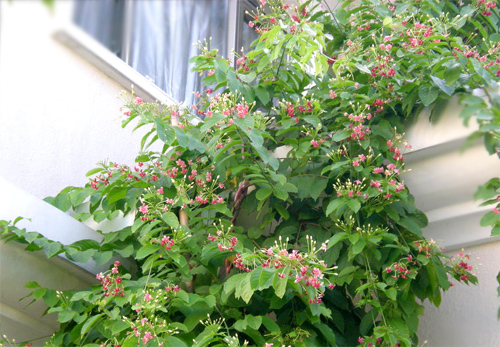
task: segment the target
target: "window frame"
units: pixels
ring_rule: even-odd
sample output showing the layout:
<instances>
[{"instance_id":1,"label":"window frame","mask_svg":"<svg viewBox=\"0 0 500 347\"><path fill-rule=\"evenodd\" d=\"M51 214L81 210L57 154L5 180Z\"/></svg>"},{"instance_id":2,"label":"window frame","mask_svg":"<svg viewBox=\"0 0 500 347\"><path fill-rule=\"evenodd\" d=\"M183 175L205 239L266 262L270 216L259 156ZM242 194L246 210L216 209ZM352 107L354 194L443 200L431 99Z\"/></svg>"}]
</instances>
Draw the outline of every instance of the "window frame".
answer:
<instances>
[{"instance_id":1,"label":"window frame","mask_svg":"<svg viewBox=\"0 0 500 347\"><path fill-rule=\"evenodd\" d=\"M158 101L162 103L169 104L178 102L149 79L137 71L129 65L132 33L133 27L133 0L124 0L124 17L122 29L122 48L119 57L71 21L62 28L54 32L53 37L60 42L78 54L129 91L133 89L136 94L140 94L148 101ZM254 0L228 0L228 18L226 30L227 51L220 54L234 60L234 50L240 49L241 41L239 40L241 20L245 20L245 11L254 11L258 6L258 2Z\"/></svg>"}]
</instances>

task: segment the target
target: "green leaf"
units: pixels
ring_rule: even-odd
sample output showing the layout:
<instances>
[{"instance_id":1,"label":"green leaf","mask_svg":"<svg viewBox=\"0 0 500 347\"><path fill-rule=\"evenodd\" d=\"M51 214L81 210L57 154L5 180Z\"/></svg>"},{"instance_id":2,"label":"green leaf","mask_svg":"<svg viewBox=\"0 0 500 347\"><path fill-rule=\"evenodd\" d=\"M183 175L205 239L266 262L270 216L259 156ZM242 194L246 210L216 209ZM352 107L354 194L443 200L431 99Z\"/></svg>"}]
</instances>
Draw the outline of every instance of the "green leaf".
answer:
<instances>
[{"instance_id":1,"label":"green leaf","mask_svg":"<svg viewBox=\"0 0 500 347\"><path fill-rule=\"evenodd\" d=\"M260 86L259 85L256 89L255 87L255 93L263 105L267 105L268 104L270 100L270 96L268 91L264 88Z\"/></svg>"},{"instance_id":2,"label":"green leaf","mask_svg":"<svg viewBox=\"0 0 500 347\"><path fill-rule=\"evenodd\" d=\"M113 256L113 252L111 251L107 251L103 252L99 251L93 255L93 258L97 265L101 265L106 263L111 260L111 259Z\"/></svg>"},{"instance_id":3,"label":"green leaf","mask_svg":"<svg viewBox=\"0 0 500 347\"><path fill-rule=\"evenodd\" d=\"M334 333L332 329L327 325L323 323L318 322L314 324L314 325L321 333L324 337L330 346L336 346L336 338Z\"/></svg>"},{"instance_id":4,"label":"green leaf","mask_svg":"<svg viewBox=\"0 0 500 347\"><path fill-rule=\"evenodd\" d=\"M38 300L42 298L45 294L46 292L46 288L37 288L39 289L35 289L32 294L34 299Z\"/></svg>"},{"instance_id":5,"label":"green leaf","mask_svg":"<svg viewBox=\"0 0 500 347\"><path fill-rule=\"evenodd\" d=\"M88 262L94 254L95 250L91 249L84 251L80 251L72 247L67 247L67 249L66 253L70 258L72 260L76 262L81 263L83 264Z\"/></svg>"},{"instance_id":6,"label":"green leaf","mask_svg":"<svg viewBox=\"0 0 500 347\"><path fill-rule=\"evenodd\" d=\"M439 78L431 75L431 78L438 87L445 93L450 96L452 96L455 90L455 87L453 86L449 86L447 85L445 80Z\"/></svg>"},{"instance_id":7,"label":"green leaf","mask_svg":"<svg viewBox=\"0 0 500 347\"><path fill-rule=\"evenodd\" d=\"M60 253L62 249L62 244L58 242L49 242L43 246L43 250L48 258L50 258Z\"/></svg>"},{"instance_id":8,"label":"green leaf","mask_svg":"<svg viewBox=\"0 0 500 347\"><path fill-rule=\"evenodd\" d=\"M383 22L383 26L388 28L391 27L393 22L392 17L388 17L384 18Z\"/></svg>"},{"instance_id":9,"label":"green leaf","mask_svg":"<svg viewBox=\"0 0 500 347\"><path fill-rule=\"evenodd\" d=\"M500 33L494 33L489 36L489 41L493 43L497 43L500 42Z\"/></svg>"},{"instance_id":10,"label":"green leaf","mask_svg":"<svg viewBox=\"0 0 500 347\"><path fill-rule=\"evenodd\" d=\"M338 199L331 200L327 207L326 212L326 216L330 215L332 213L345 203L344 202L346 200L337 198Z\"/></svg>"},{"instance_id":11,"label":"green leaf","mask_svg":"<svg viewBox=\"0 0 500 347\"><path fill-rule=\"evenodd\" d=\"M176 215L172 212L166 212L162 214L162 220L171 227L174 228L174 229L179 227L179 221Z\"/></svg>"},{"instance_id":12,"label":"green leaf","mask_svg":"<svg viewBox=\"0 0 500 347\"><path fill-rule=\"evenodd\" d=\"M348 198L346 205L355 213L357 213L361 207L361 206L360 202L356 199L354 198L350 198L349 200Z\"/></svg>"},{"instance_id":13,"label":"green leaf","mask_svg":"<svg viewBox=\"0 0 500 347\"><path fill-rule=\"evenodd\" d=\"M112 334L115 335L119 334L120 332L129 328L129 325L125 322L121 320L118 320L112 325L111 330Z\"/></svg>"},{"instance_id":14,"label":"green leaf","mask_svg":"<svg viewBox=\"0 0 500 347\"><path fill-rule=\"evenodd\" d=\"M422 236L421 228L419 226L413 219L409 218L402 218L396 223L402 226L414 234L418 236Z\"/></svg>"},{"instance_id":15,"label":"green leaf","mask_svg":"<svg viewBox=\"0 0 500 347\"><path fill-rule=\"evenodd\" d=\"M260 327L262 323L262 317L260 316L247 315L245 318L249 327L253 329L258 330Z\"/></svg>"},{"instance_id":16,"label":"green leaf","mask_svg":"<svg viewBox=\"0 0 500 347\"><path fill-rule=\"evenodd\" d=\"M397 299L397 292L396 288L393 287L388 289L385 292L386 296L393 301L396 301Z\"/></svg>"},{"instance_id":17,"label":"green leaf","mask_svg":"<svg viewBox=\"0 0 500 347\"><path fill-rule=\"evenodd\" d=\"M323 177L316 177L313 184L312 185L310 191L310 196L316 201L321 194L326 188L328 184L328 179Z\"/></svg>"},{"instance_id":18,"label":"green leaf","mask_svg":"<svg viewBox=\"0 0 500 347\"><path fill-rule=\"evenodd\" d=\"M274 204L273 205L273 206L280 215L284 220L288 220L290 218L290 214L287 209L278 203Z\"/></svg>"},{"instance_id":19,"label":"green leaf","mask_svg":"<svg viewBox=\"0 0 500 347\"><path fill-rule=\"evenodd\" d=\"M147 222L143 221L139 218L137 218L134 222L131 229L132 232L135 232Z\"/></svg>"},{"instance_id":20,"label":"green leaf","mask_svg":"<svg viewBox=\"0 0 500 347\"><path fill-rule=\"evenodd\" d=\"M40 285L35 281L31 281L27 282L24 286L25 288L30 289L40 288Z\"/></svg>"},{"instance_id":21,"label":"green leaf","mask_svg":"<svg viewBox=\"0 0 500 347\"><path fill-rule=\"evenodd\" d=\"M424 106L427 106L433 103L437 98L439 94L439 89L433 86L428 86L424 85L420 87L419 92L419 96Z\"/></svg>"},{"instance_id":22,"label":"green leaf","mask_svg":"<svg viewBox=\"0 0 500 347\"><path fill-rule=\"evenodd\" d=\"M244 278L248 277L248 273L240 273L242 274L237 274L230 277L224 284L224 291L226 294L230 294L231 292L235 290L236 286L238 286Z\"/></svg>"},{"instance_id":23,"label":"green leaf","mask_svg":"<svg viewBox=\"0 0 500 347\"><path fill-rule=\"evenodd\" d=\"M98 242L94 240L86 239L84 240L80 240L75 242L70 245L70 247L73 247L81 251L85 251L91 249L99 249L100 247Z\"/></svg>"},{"instance_id":24,"label":"green leaf","mask_svg":"<svg viewBox=\"0 0 500 347\"><path fill-rule=\"evenodd\" d=\"M256 196L256 198L260 201L267 199L271 194L272 194L273 190L272 188L261 188L257 191Z\"/></svg>"},{"instance_id":25,"label":"green leaf","mask_svg":"<svg viewBox=\"0 0 500 347\"><path fill-rule=\"evenodd\" d=\"M95 168L93 169L92 169L86 173L86 177L88 177L101 172L105 170L102 168Z\"/></svg>"},{"instance_id":26,"label":"green leaf","mask_svg":"<svg viewBox=\"0 0 500 347\"><path fill-rule=\"evenodd\" d=\"M240 298L246 302L248 304L250 300L253 295L254 291L251 287L250 280L250 273L246 275L235 289L235 296L236 298Z\"/></svg>"},{"instance_id":27,"label":"green leaf","mask_svg":"<svg viewBox=\"0 0 500 347\"><path fill-rule=\"evenodd\" d=\"M205 132L212 127L227 117L220 113L216 113L211 117L205 117L202 125L199 129L203 132Z\"/></svg>"},{"instance_id":28,"label":"green leaf","mask_svg":"<svg viewBox=\"0 0 500 347\"><path fill-rule=\"evenodd\" d=\"M254 225L248 230L247 234L249 238L253 239L257 239L262 235L263 231L260 226Z\"/></svg>"},{"instance_id":29,"label":"green leaf","mask_svg":"<svg viewBox=\"0 0 500 347\"><path fill-rule=\"evenodd\" d=\"M373 325L376 319L377 314L376 310L372 309L364 315L360 323L360 334L364 336L369 334L369 332Z\"/></svg>"},{"instance_id":30,"label":"green leaf","mask_svg":"<svg viewBox=\"0 0 500 347\"><path fill-rule=\"evenodd\" d=\"M344 232L340 232L331 237L328 244L328 248L330 248L332 247L342 240L346 238L347 238L347 234Z\"/></svg>"},{"instance_id":31,"label":"green leaf","mask_svg":"<svg viewBox=\"0 0 500 347\"><path fill-rule=\"evenodd\" d=\"M350 132L345 130L340 130L342 131L338 131L332 136L332 140L336 142L338 142L347 138L350 136Z\"/></svg>"},{"instance_id":32,"label":"green leaf","mask_svg":"<svg viewBox=\"0 0 500 347\"><path fill-rule=\"evenodd\" d=\"M352 246L352 251L353 255L357 255L358 254L363 250L366 245L366 240L362 238Z\"/></svg>"},{"instance_id":33,"label":"green leaf","mask_svg":"<svg viewBox=\"0 0 500 347\"><path fill-rule=\"evenodd\" d=\"M285 269L283 272L286 276L283 278L279 276L280 272L276 271L274 276L273 279L273 287L275 291L275 295L279 298L281 299L285 295L288 279L288 271L285 267Z\"/></svg>"},{"instance_id":34,"label":"green leaf","mask_svg":"<svg viewBox=\"0 0 500 347\"><path fill-rule=\"evenodd\" d=\"M252 290L263 290L269 288L272 284L274 275L276 271L266 267L260 267L253 270L250 274L250 286Z\"/></svg>"},{"instance_id":35,"label":"green leaf","mask_svg":"<svg viewBox=\"0 0 500 347\"><path fill-rule=\"evenodd\" d=\"M100 313L100 314L93 316L92 316L86 321L81 330L81 335L85 335L88 331L104 314L105 313Z\"/></svg>"},{"instance_id":36,"label":"green leaf","mask_svg":"<svg viewBox=\"0 0 500 347\"><path fill-rule=\"evenodd\" d=\"M75 301L84 300L86 301L94 294L90 291L78 291L71 297L70 301Z\"/></svg>"},{"instance_id":37,"label":"green leaf","mask_svg":"<svg viewBox=\"0 0 500 347\"><path fill-rule=\"evenodd\" d=\"M287 192L282 185L275 185L274 187L273 194L279 199L286 201L288 197L288 193Z\"/></svg>"},{"instance_id":38,"label":"green leaf","mask_svg":"<svg viewBox=\"0 0 500 347\"><path fill-rule=\"evenodd\" d=\"M76 311L74 311L68 308L60 312L59 312L57 321L61 323L63 323L68 322L72 320L76 314Z\"/></svg>"},{"instance_id":39,"label":"green leaf","mask_svg":"<svg viewBox=\"0 0 500 347\"><path fill-rule=\"evenodd\" d=\"M234 324L234 329L241 332L245 331L247 327L247 323L246 319L239 319L241 320L237 320Z\"/></svg>"},{"instance_id":40,"label":"green leaf","mask_svg":"<svg viewBox=\"0 0 500 347\"><path fill-rule=\"evenodd\" d=\"M457 81L459 79L462 72L462 69L458 63L457 65L452 68L446 70L445 76L446 83L447 85L451 85Z\"/></svg>"},{"instance_id":41,"label":"green leaf","mask_svg":"<svg viewBox=\"0 0 500 347\"><path fill-rule=\"evenodd\" d=\"M496 223L500 223L500 214L496 214L492 211L491 211L487 213L481 218L480 223L481 226L484 227L496 224Z\"/></svg>"},{"instance_id":42,"label":"green leaf","mask_svg":"<svg viewBox=\"0 0 500 347\"><path fill-rule=\"evenodd\" d=\"M270 318L266 316L262 316L262 323L268 331L269 331L274 334L278 334L282 331L281 330L278 324Z\"/></svg>"},{"instance_id":43,"label":"green leaf","mask_svg":"<svg viewBox=\"0 0 500 347\"><path fill-rule=\"evenodd\" d=\"M159 251L162 248L158 245L154 244L150 244L142 247L138 250L136 257L136 259L142 259L154 253Z\"/></svg>"},{"instance_id":44,"label":"green leaf","mask_svg":"<svg viewBox=\"0 0 500 347\"><path fill-rule=\"evenodd\" d=\"M57 293L56 291L52 289L48 289L45 294L43 298L43 299L45 302L49 307L53 307L55 305L59 302L59 298L57 297Z\"/></svg>"},{"instance_id":45,"label":"green leaf","mask_svg":"<svg viewBox=\"0 0 500 347\"><path fill-rule=\"evenodd\" d=\"M491 232L491 236L500 236L500 224L498 224L493 227Z\"/></svg>"}]
</instances>

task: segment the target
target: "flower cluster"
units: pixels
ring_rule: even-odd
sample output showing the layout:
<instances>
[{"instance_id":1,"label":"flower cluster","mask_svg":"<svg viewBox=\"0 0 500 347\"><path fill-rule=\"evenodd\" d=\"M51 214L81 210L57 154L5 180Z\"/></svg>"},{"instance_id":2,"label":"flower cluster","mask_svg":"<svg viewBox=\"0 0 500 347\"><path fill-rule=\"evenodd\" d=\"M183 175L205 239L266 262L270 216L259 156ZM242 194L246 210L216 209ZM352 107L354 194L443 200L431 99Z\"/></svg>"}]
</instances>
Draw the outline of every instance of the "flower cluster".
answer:
<instances>
[{"instance_id":1,"label":"flower cluster","mask_svg":"<svg viewBox=\"0 0 500 347\"><path fill-rule=\"evenodd\" d=\"M476 5L480 12L485 16L491 16L492 14L491 10L497 7L497 6L496 2L492 1L481 0L477 0L477 1Z\"/></svg>"},{"instance_id":2,"label":"flower cluster","mask_svg":"<svg viewBox=\"0 0 500 347\"><path fill-rule=\"evenodd\" d=\"M412 261L413 263L412 257L410 254L407 259L408 261L406 262L402 261L393 263L393 264L385 269L386 273L390 274L392 278L396 279L396 280L400 278L405 279L410 275L412 271L413 270L409 269L409 265Z\"/></svg>"},{"instance_id":3,"label":"flower cluster","mask_svg":"<svg viewBox=\"0 0 500 347\"><path fill-rule=\"evenodd\" d=\"M451 257L449 261L454 273L454 277L459 280L467 283L474 275L472 274L477 270L471 263L471 254L466 254L462 251L456 254L455 256Z\"/></svg>"},{"instance_id":4,"label":"flower cluster","mask_svg":"<svg viewBox=\"0 0 500 347\"><path fill-rule=\"evenodd\" d=\"M96 279L102 283L102 288L105 297L114 296L124 296L124 288L122 283L123 279L119 274L120 261L114 261L114 266L111 271L103 273L96 274Z\"/></svg>"},{"instance_id":5,"label":"flower cluster","mask_svg":"<svg viewBox=\"0 0 500 347\"><path fill-rule=\"evenodd\" d=\"M415 241L412 243L416 246L418 254L422 254L427 258L441 251L439 247L433 239L429 239L431 240L423 240Z\"/></svg>"},{"instance_id":6,"label":"flower cluster","mask_svg":"<svg viewBox=\"0 0 500 347\"><path fill-rule=\"evenodd\" d=\"M223 224L219 220L220 224L219 228L214 222L215 229L217 229L215 235L208 235L207 239L212 242L217 242L217 246L220 251L233 251L235 247L239 240L234 236L230 236L230 232L234 225L230 225L226 230Z\"/></svg>"}]
</instances>

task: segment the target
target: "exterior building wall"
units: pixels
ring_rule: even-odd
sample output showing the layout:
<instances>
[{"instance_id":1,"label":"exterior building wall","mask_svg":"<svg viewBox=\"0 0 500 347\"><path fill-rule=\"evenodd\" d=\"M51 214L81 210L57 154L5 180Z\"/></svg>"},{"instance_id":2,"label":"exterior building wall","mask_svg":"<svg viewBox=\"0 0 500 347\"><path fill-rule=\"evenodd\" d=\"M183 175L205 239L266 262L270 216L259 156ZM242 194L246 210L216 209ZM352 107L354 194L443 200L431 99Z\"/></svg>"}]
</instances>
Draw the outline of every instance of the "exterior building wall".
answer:
<instances>
[{"instance_id":1,"label":"exterior building wall","mask_svg":"<svg viewBox=\"0 0 500 347\"><path fill-rule=\"evenodd\" d=\"M419 334L420 342L428 341L426 346L435 347L462 346L472 347L500 346L500 323L497 317L500 301L497 295L497 287L496 276L500 270L500 246L499 237L490 237L491 228L480 227L480 219L486 212L492 210L491 206L479 207L480 201L474 201L473 196L479 185L483 184L491 178L500 175L500 160L495 156L489 156L482 143L477 143L465 150L460 150L467 136L476 126L472 119L469 127L465 127L458 115L460 111L457 98L453 98L439 118L429 121L429 111L424 109L416 123L410 127L406 137L415 150L406 155L406 169L412 170L404 175L404 179L415 198L416 206L427 214L429 225L424 231L424 235L435 240L447 249L450 257L459 252L470 253L478 270L479 285L466 285L458 283L442 295L442 303L438 309L429 303L425 303L426 313L420 320Z\"/></svg>"},{"instance_id":2,"label":"exterior building wall","mask_svg":"<svg viewBox=\"0 0 500 347\"><path fill-rule=\"evenodd\" d=\"M52 33L63 26L70 15L71 3L63 1L57 3L53 14L38 1L2 1L0 5L1 20L0 35L0 176L10 183L0 182L0 190L13 184L38 198L54 195L68 185L82 185L86 183L85 173L100 160L106 159L123 163L132 163L137 152L141 133L130 135L130 129L121 129L119 109L122 103L116 98L123 86L108 77L82 57L53 38ZM421 318L420 342L427 340L429 346L500 346L500 325L497 319L497 310L500 304L496 294L496 275L500 268L500 241L488 237L489 229L479 227L479 220L486 210L471 199L476 187L490 178L500 174L499 160L488 156L481 143L461 154L459 149L465 137L472 130L463 128L457 117L458 107L454 99L437 124L428 121L428 114L422 112L420 121L406 134L415 151L407 155L407 168L413 170L404 176L419 207L428 214L430 223L425 235L442 241L452 254L463 247L482 263L478 276L481 283L477 286L456 285L443 295L443 303L438 310L427 305L427 314ZM89 283L88 275L59 258L44 264L40 255L23 253L17 246L10 245L1 247L0 328L10 330L17 338L30 327L49 330L56 326L53 320L38 322L39 311L12 311L14 296L24 294L12 289L37 275L44 274L40 280L42 285L79 287ZM17 205L27 207L24 193L0 194L0 219L14 219ZM45 223L55 222L52 229L61 234L70 228L56 210ZM49 216L50 206L37 205L38 212L18 211L26 217ZM36 231L40 221L35 219L30 229ZM87 235L92 236L92 230L86 229Z\"/></svg>"},{"instance_id":3,"label":"exterior building wall","mask_svg":"<svg viewBox=\"0 0 500 347\"><path fill-rule=\"evenodd\" d=\"M61 28L70 17L71 1L58 1L52 14L40 1L1 1L0 60L0 176L40 198L55 195L64 187L72 185L84 185L87 181L84 174L102 160L116 161L122 163L132 163L139 149L140 137L139 132L131 136L131 128L121 129L119 109L123 103L116 97L123 88L81 57L54 39L52 35L55 30Z\"/></svg>"}]
</instances>

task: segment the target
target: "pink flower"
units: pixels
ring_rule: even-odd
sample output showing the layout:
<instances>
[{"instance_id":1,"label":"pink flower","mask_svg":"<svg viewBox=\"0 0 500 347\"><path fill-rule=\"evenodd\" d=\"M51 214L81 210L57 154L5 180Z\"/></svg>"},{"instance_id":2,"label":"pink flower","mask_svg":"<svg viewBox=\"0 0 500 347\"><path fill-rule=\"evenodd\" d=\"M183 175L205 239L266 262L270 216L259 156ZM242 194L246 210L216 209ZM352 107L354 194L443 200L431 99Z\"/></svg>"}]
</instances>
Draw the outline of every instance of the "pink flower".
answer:
<instances>
[{"instance_id":1,"label":"pink flower","mask_svg":"<svg viewBox=\"0 0 500 347\"><path fill-rule=\"evenodd\" d=\"M494 208L493 211L494 212L492 213L499 214L499 208Z\"/></svg>"},{"instance_id":2,"label":"pink flower","mask_svg":"<svg viewBox=\"0 0 500 347\"><path fill-rule=\"evenodd\" d=\"M264 6L266 5L266 0L260 0L260 1L263 7Z\"/></svg>"},{"instance_id":3,"label":"pink flower","mask_svg":"<svg viewBox=\"0 0 500 347\"><path fill-rule=\"evenodd\" d=\"M312 146L316 148L319 147L319 143L317 141L313 140L310 141L310 142Z\"/></svg>"},{"instance_id":4,"label":"pink flower","mask_svg":"<svg viewBox=\"0 0 500 347\"><path fill-rule=\"evenodd\" d=\"M153 338L154 337L152 337L150 332L146 332L143 338L142 337L142 341L146 344L147 344L149 340Z\"/></svg>"},{"instance_id":5,"label":"pink flower","mask_svg":"<svg viewBox=\"0 0 500 347\"><path fill-rule=\"evenodd\" d=\"M144 204L139 208L139 209L141 213L146 214L148 213L148 206Z\"/></svg>"},{"instance_id":6,"label":"pink flower","mask_svg":"<svg viewBox=\"0 0 500 347\"><path fill-rule=\"evenodd\" d=\"M136 97L135 100L136 104L141 104L143 101L143 99L139 97Z\"/></svg>"},{"instance_id":7,"label":"pink flower","mask_svg":"<svg viewBox=\"0 0 500 347\"><path fill-rule=\"evenodd\" d=\"M146 301L148 301L152 300L152 296L148 293L146 293L144 297L145 302Z\"/></svg>"},{"instance_id":8,"label":"pink flower","mask_svg":"<svg viewBox=\"0 0 500 347\"><path fill-rule=\"evenodd\" d=\"M252 28L253 28L255 24L251 21L249 21L248 24L249 27Z\"/></svg>"},{"instance_id":9,"label":"pink flower","mask_svg":"<svg viewBox=\"0 0 500 347\"><path fill-rule=\"evenodd\" d=\"M331 98L336 98L337 96L337 94L333 91L331 90L330 89L329 94Z\"/></svg>"}]
</instances>

